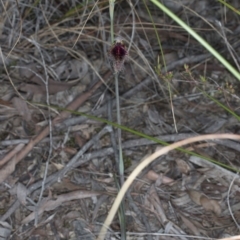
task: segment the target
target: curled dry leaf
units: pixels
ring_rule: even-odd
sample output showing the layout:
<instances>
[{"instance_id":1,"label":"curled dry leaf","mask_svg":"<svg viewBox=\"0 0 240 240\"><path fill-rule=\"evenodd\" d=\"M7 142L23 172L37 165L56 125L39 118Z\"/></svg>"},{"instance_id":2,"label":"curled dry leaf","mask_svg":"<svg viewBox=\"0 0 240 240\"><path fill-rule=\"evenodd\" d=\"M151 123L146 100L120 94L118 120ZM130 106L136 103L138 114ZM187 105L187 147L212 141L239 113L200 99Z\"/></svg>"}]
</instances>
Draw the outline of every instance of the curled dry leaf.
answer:
<instances>
[{"instance_id":1,"label":"curled dry leaf","mask_svg":"<svg viewBox=\"0 0 240 240\"><path fill-rule=\"evenodd\" d=\"M75 155L77 152L76 148L70 147L65 147L64 146L63 151L66 151L64 152L72 155Z\"/></svg>"},{"instance_id":2,"label":"curled dry leaf","mask_svg":"<svg viewBox=\"0 0 240 240\"><path fill-rule=\"evenodd\" d=\"M221 213L221 207L219 203L215 200L208 199L206 196L202 196L200 199L201 204L206 211L211 211L215 213L216 215L220 215Z\"/></svg>"},{"instance_id":3,"label":"curled dry leaf","mask_svg":"<svg viewBox=\"0 0 240 240\"><path fill-rule=\"evenodd\" d=\"M189 195L189 196L192 200L194 202L199 205L200 205L207 211L211 211L215 213L216 215L220 215L221 213L221 209L220 205L216 200L212 200L210 199L202 193L195 190L189 190L187 191Z\"/></svg>"},{"instance_id":4,"label":"curled dry leaf","mask_svg":"<svg viewBox=\"0 0 240 240\"><path fill-rule=\"evenodd\" d=\"M176 159L175 162L176 160L177 166L178 168L181 173L188 175L188 174L190 171L191 170L190 167L184 160L180 159Z\"/></svg>"},{"instance_id":5,"label":"curled dry leaf","mask_svg":"<svg viewBox=\"0 0 240 240\"><path fill-rule=\"evenodd\" d=\"M187 192L192 201L196 203L197 205L201 205L201 200L200 200L203 195L201 192L194 190L187 190Z\"/></svg>"},{"instance_id":6,"label":"curled dry leaf","mask_svg":"<svg viewBox=\"0 0 240 240\"><path fill-rule=\"evenodd\" d=\"M74 184L69 178L63 178L61 182L57 182L53 184L53 188L56 190L54 191L63 192L67 190L68 191L75 191L80 189L80 186L78 184Z\"/></svg>"},{"instance_id":7,"label":"curled dry leaf","mask_svg":"<svg viewBox=\"0 0 240 240\"><path fill-rule=\"evenodd\" d=\"M149 180L156 181L157 181L159 186L161 183L166 184L173 182L174 182L174 180L168 177L163 175L164 174L158 174L152 170L151 170L146 174L148 175L146 175Z\"/></svg>"},{"instance_id":8,"label":"curled dry leaf","mask_svg":"<svg viewBox=\"0 0 240 240\"><path fill-rule=\"evenodd\" d=\"M146 175L148 179L152 181L156 181L158 179L159 175L160 174L158 174L152 170L148 171L147 175Z\"/></svg>"},{"instance_id":9,"label":"curled dry leaf","mask_svg":"<svg viewBox=\"0 0 240 240\"><path fill-rule=\"evenodd\" d=\"M52 162L53 166L55 166L57 170L60 170L64 168L64 165L60 163L56 163Z\"/></svg>"}]
</instances>

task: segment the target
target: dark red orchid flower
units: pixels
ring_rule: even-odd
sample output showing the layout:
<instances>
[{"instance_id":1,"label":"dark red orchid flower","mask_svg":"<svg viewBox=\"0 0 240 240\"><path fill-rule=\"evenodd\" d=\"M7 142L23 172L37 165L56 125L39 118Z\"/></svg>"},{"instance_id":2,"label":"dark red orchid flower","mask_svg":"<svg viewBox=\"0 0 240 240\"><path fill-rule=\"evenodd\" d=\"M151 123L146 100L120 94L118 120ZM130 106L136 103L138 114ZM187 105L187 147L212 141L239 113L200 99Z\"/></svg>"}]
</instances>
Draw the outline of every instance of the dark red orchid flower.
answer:
<instances>
[{"instance_id":1,"label":"dark red orchid flower","mask_svg":"<svg viewBox=\"0 0 240 240\"><path fill-rule=\"evenodd\" d=\"M118 38L114 41L112 48L111 46L111 48L109 52L110 58L112 62L113 68L115 73L119 73L123 68L123 65L128 55L128 52L124 43L122 39Z\"/></svg>"}]
</instances>

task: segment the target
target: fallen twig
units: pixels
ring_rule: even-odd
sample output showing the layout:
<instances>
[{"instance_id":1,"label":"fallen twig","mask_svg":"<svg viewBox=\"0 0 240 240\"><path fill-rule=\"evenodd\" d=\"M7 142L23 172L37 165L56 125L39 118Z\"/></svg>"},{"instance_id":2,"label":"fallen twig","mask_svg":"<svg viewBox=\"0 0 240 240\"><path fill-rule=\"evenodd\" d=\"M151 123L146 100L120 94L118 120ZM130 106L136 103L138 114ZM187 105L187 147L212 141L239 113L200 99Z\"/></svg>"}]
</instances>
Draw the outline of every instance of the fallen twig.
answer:
<instances>
[{"instance_id":1,"label":"fallen twig","mask_svg":"<svg viewBox=\"0 0 240 240\"><path fill-rule=\"evenodd\" d=\"M49 126L47 126L34 138L31 140L29 142L18 154L9 161L7 165L3 167L0 171L0 183L2 183L6 178L10 174L15 171L15 167L17 163L18 163L31 151L33 147L46 137L49 133ZM75 110L81 106L102 84L102 81L98 81L90 90L82 94L81 94L72 101L66 108L69 110ZM52 124L52 126L54 126L61 121L67 118L71 113L68 111L62 111L57 117L53 119ZM110 72L105 75L106 79L110 74Z\"/></svg>"}]
</instances>

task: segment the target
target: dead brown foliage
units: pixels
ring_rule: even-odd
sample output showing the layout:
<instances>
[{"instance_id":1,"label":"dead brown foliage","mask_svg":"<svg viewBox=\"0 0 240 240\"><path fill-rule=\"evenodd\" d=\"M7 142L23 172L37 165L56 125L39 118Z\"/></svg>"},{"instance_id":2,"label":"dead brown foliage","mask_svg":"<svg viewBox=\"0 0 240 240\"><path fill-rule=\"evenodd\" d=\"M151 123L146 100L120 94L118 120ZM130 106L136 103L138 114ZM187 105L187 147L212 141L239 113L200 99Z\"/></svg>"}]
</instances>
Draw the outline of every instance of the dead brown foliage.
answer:
<instances>
[{"instance_id":1,"label":"dead brown foliage","mask_svg":"<svg viewBox=\"0 0 240 240\"><path fill-rule=\"evenodd\" d=\"M96 239L118 192L118 171L116 159L118 152L115 129L105 123L76 114L82 112L116 122L114 79L108 56L111 45L108 1L16 1L9 0L0 2L0 51L1 77L0 100L0 153L0 233L1 239ZM119 84L122 125L153 137L170 144L193 136L217 133L229 133L240 134L239 119L205 95L204 91L239 116L239 82L233 77L194 40L150 2L146 2L150 12L150 17L143 1L116 1L114 30L116 35L123 38L128 56L120 75ZM219 239L237 235L239 231L239 194L240 180L237 172L240 160L240 145L238 141L228 140L215 140L195 143L187 146L186 150L193 151L195 156L175 150L157 159L143 171L134 182L124 200L127 239ZM166 5L220 52L232 64L238 69L239 55L239 15L215 1L161 1ZM126 178L145 158L162 146L151 140L123 130L122 140ZM105 239L120 238L120 224L116 214ZM228 1L236 9L240 8L239 1ZM156 33L161 41L160 49ZM206 158L214 160L210 163Z\"/></svg>"}]
</instances>

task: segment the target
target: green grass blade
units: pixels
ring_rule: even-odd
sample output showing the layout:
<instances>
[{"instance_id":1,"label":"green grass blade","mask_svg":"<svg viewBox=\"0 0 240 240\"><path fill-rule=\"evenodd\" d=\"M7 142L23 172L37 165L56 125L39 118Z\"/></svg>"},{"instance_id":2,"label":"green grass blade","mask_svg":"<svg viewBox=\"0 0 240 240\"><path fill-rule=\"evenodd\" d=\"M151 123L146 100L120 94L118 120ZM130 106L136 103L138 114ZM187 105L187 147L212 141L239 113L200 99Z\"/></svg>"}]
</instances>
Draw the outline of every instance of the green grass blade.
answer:
<instances>
[{"instance_id":1,"label":"green grass blade","mask_svg":"<svg viewBox=\"0 0 240 240\"><path fill-rule=\"evenodd\" d=\"M156 0L151 0L151 2L152 2L170 17L174 20L182 27L191 35L203 46L215 57L237 78L240 82L240 73L224 58L207 42L200 36L191 28L184 22L171 11L163 5L160 1Z\"/></svg>"},{"instance_id":2,"label":"green grass blade","mask_svg":"<svg viewBox=\"0 0 240 240\"><path fill-rule=\"evenodd\" d=\"M226 0L218 0L218 1L227 7L231 10L238 14L239 15L240 15L240 11L239 10L235 8L231 5L226 2L224 1Z\"/></svg>"},{"instance_id":3,"label":"green grass blade","mask_svg":"<svg viewBox=\"0 0 240 240\"><path fill-rule=\"evenodd\" d=\"M62 111L67 111L75 115L83 116L96 121L101 122L128 132L140 137L150 140L154 142L162 145L165 146L169 145L168 143L159 139L148 135L143 133L127 127L107 120L108 119L101 118L88 114L75 111L66 109L67 108L56 107L50 106L53 108ZM177 148L179 151L190 155L199 157L215 164L219 166L223 167L227 169L235 172L239 172L239 170L233 167L226 165L215 160L201 155L191 151L189 151L183 148ZM46 106L43 104L36 104L39 106Z\"/></svg>"},{"instance_id":4,"label":"green grass blade","mask_svg":"<svg viewBox=\"0 0 240 240\"><path fill-rule=\"evenodd\" d=\"M240 116L236 114L236 113L226 106L210 95L206 92L204 91L202 91L205 96L206 96L213 101L219 106L225 110L233 116L240 122Z\"/></svg>"}]
</instances>

